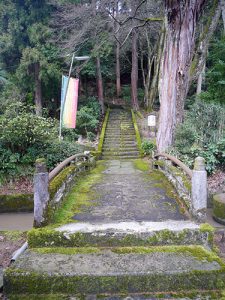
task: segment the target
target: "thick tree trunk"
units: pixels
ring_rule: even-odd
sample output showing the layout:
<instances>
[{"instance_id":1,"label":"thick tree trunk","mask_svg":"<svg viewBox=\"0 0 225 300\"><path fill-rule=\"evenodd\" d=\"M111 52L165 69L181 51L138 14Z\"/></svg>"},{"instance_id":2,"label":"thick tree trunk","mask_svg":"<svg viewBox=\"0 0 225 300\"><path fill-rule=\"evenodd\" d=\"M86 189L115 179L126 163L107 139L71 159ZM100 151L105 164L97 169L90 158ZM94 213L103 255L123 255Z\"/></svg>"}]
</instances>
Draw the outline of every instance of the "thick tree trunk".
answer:
<instances>
[{"instance_id":1,"label":"thick tree trunk","mask_svg":"<svg viewBox=\"0 0 225 300\"><path fill-rule=\"evenodd\" d=\"M154 70L153 77L151 83L149 94L149 98L148 103L149 101L148 110L151 111L153 107L153 104L157 96L158 90L158 83L159 77L160 63L162 58L164 42L165 34L165 26L163 25L160 37L157 54L157 57L155 57L154 62Z\"/></svg>"},{"instance_id":2,"label":"thick tree trunk","mask_svg":"<svg viewBox=\"0 0 225 300\"><path fill-rule=\"evenodd\" d=\"M98 99L101 106L101 111L103 115L105 111L104 107L104 103L103 88L103 83L101 71L101 66L99 54L96 58L96 65L97 81L97 87Z\"/></svg>"},{"instance_id":3,"label":"thick tree trunk","mask_svg":"<svg viewBox=\"0 0 225 300\"><path fill-rule=\"evenodd\" d=\"M34 64L34 68L35 86L35 91L34 89L35 95L35 107L36 115L42 116L42 90L40 76L40 66L39 62L38 62Z\"/></svg>"},{"instance_id":4,"label":"thick tree trunk","mask_svg":"<svg viewBox=\"0 0 225 300\"><path fill-rule=\"evenodd\" d=\"M172 144L175 130L176 124L182 122L184 114L184 101L188 91L189 81L189 71L193 55L195 33L197 18L204 0L181 1L175 0L165 0L166 10L166 29L167 31L164 46L164 53L161 65L159 85L160 110L159 121L159 127L157 137L157 145L159 152L164 151Z\"/></svg>"},{"instance_id":5,"label":"thick tree trunk","mask_svg":"<svg viewBox=\"0 0 225 300\"><path fill-rule=\"evenodd\" d=\"M134 29L132 33L132 62L131 81L131 96L132 106L134 110L139 110L138 97L137 88L138 90L138 53L137 48L138 34L137 29Z\"/></svg>"},{"instance_id":6,"label":"thick tree trunk","mask_svg":"<svg viewBox=\"0 0 225 300\"><path fill-rule=\"evenodd\" d=\"M225 0L220 0L220 3L222 12L222 16L224 28L224 36L225 34Z\"/></svg>"}]
</instances>

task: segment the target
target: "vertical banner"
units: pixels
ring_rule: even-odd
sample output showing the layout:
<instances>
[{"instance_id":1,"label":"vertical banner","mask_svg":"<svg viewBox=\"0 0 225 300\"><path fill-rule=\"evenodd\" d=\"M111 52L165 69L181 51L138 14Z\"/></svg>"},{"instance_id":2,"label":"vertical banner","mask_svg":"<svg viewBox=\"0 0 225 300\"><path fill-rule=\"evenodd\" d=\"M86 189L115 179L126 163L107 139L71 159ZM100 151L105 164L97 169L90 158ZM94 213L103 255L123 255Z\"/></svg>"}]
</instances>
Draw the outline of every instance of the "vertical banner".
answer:
<instances>
[{"instance_id":1,"label":"vertical banner","mask_svg":"<svg viewBox=\"0 0 225 300\"><path fill-rule=\"evenodd\" d=\"M62 121L62 126L68 128L75 128L76 126L76 118L78 99L78 93L79 79L72 78L68 79L68 77L66 76L62 76L62 80L61 99L61 111L62 109L61 115ZM66 99L65 97L66 94Z\"/></svg>"}]
</instances>

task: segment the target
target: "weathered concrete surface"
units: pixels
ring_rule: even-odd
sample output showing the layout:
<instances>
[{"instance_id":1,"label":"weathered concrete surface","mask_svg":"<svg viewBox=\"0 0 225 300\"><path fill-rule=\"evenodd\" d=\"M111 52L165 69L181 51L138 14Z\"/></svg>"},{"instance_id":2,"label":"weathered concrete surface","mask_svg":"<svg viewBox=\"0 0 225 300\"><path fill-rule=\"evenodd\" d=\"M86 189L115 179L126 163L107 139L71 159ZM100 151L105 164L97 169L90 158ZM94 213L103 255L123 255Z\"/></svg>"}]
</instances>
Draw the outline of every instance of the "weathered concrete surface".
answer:
<instances>
[{"instance_id":1,"label":"weathered concrete surface","mask_svg":"<svg viewBox=\"0 0 225 300\"><path fill-rule=\"evenodd\" d=\"M115 276L124 275L161 274L180 273L194 271L192 270L205 271L220 270L221 266L216 261L210 262L203 260L199 260L187 253L161 252L155 252L148 254L138 254L136 253L120 254L115 253L110 250L106 249L98 253L69 255L53 253L51 254L40 254L30 250L25 252L13 266L12 269L20 268L25 271L53 274L67 274L80 276L84 275L97 276Z\"/></svg>"},{"instance_id":2,"label":"weathered concrete surface","mask_svg":"<svg viewBox=\"0 0 225 300\"><path fill-rule=\"evenodd\" d=\"M178 205L173 197L169 197L160 180L155 180L152 173L141 171L135 168L134 161L125 161L114 160L103 162L106 166L101 182L97 184L93 184L92 191L96 194L96 199L91 199L94 204L80 213L74 216L74 219L84 222L100 222L105 223L115 221L149 221L182 220L186 219L184 215L180 213Z\"/></svg>"},{"instance_id":3,"label":"weathered concrete surface","mask_svg":"<svg viewBox=\"0 0 225 300\"><path fill-rule=\"evenodd\" d=\"M194 222L188 221L176 221L168 220L170 221L158 222L122 222L101 224L83 223L74 223L63 225L56 229L59 231L65 231L69 233L74 233L79 232L83 233L102 232L112 231L116 234L117 233L136 234L143 233L147 233L164 230L166 229L172 231L181 231L185 229L190 230L198 229L201 227Z\"/></svg>"},{"instance_id":4,"label":"weathered concrete surface","mask_svg":"<svg viewBox=\"0 0 225 300\"><path fill-rule=\"evenodd\" d=\"M217 273L223 267L216 261L209 261L204 257L200 260L187 251L167 252L161 252L156 250L155 252L142 254L134 253L121 254L115 253L108 249L99 251L99 253L70 255L53 253L51 254L40 254L30 251L26 251L14 265L10 269L6 271L4 281L6 294L15 293L20 294L40 291L43 293L65 293L98 294L122 292L126 293L176 291L194 289L212 289L217 288L225 276L222 272Z\"/></svg>"},{"instance_id":5,"label":"weathered concrete surface","mask_svg":"<svg viewBox=\"0 0 225 300\"><path fill-rule=\"evenodd\" d=\"M59 241L68 247L77 246L81 247L85 245L102 247L111 246L138 246L143 245L147 246L160 245L202 245L209 249L212 248L211 233L206 231L202 231L200 226L190 221L170 221L158 222L128 222L106 223L105 224L99 223L74 223L63 225L56 229L60 236ZM46 237L46 244L52 247L56 245L56 239L52 238L52 236ZM60 246L59 242L56 246Z\"/></svg>"}]
</instances>

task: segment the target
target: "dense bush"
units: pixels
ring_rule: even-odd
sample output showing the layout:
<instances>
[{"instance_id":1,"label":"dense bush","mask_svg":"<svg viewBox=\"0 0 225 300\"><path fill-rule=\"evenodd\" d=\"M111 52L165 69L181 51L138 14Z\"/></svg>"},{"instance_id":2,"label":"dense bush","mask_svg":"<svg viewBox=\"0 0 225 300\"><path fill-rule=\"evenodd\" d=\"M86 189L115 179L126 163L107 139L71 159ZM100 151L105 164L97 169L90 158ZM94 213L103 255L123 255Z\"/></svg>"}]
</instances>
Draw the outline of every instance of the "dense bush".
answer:
<instances>
[{"instance_id":1,"label":"dense bush","mask_svg":"<svg viewBox=\"0 0 225 300\"><path fill-rule=\"evenodd\" d=\"M64 141L59 142L58 137L58 127L56 121L52 119L40 117L35 115L30 107L27 107L21 103L15 103L7 108L4 114L0 116L0 182L21 176L28 176L33 174L35 161L38 157L42 157L46 158L48 168L51 169L57 164L69 156L83 151L84 148L75 143Z\"/></svg>"},{"instance_id":2,"label":"dense bush","mask_svg":"<svg viewBox=\"0 0 225 300\"><path fill-rule=\"evenodd\" d=\"M201 156L205 158L207 166L207 172L212 173L219 164L221 167L225 166L225 108L218 104L212 104L201 101L196 101L187 113L184 123L179 126L176 131L175 141L175 145L171 152L180 157L180 159L190 166L193 166L194 159L198 156Z\"/></svg>"}]
</instances>

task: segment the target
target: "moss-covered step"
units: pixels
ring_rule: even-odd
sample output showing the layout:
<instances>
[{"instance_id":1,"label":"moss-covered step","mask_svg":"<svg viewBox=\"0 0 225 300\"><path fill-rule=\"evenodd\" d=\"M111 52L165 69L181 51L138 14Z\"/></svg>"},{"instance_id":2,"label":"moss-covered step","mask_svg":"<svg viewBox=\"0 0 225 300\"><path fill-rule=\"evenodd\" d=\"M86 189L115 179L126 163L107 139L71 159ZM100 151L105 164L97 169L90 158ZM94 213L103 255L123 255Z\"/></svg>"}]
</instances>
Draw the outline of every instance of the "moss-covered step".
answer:
<instances>
[{"instance_id":1,"label":"moss-covered step","mask_svg":"<svg viewBox=\"0 0 225 300\"><path fill-rule=\"evenodd\" d=\"M13 194L11 195L0 195L0 213L13 212L32 212L33 210L34 205L33 202L33 194Z\"/></svg>"},{"instance_id":2,"label":"moss-covered step","mask_svg":"<svg viewBox=\"0 0 225 300\"><path fill-rule=\"evenodd\" d=\"M4 272L4 290L7 296L33 293L47 294L51 293L92 294L131 293L163 292L172 291L176 292L181 291L189 291L194 289L205 290L215 290L225 288L225 266L218 256L214 253L206 250L200 246L166 246L162 247L129 247L106 249L87 248L81 249L67 249L63 248L53 249L28 250L9 268Z\"/></svg>"},{"instance_id":3,"label":"moss-covered step","mask_svg":"<svg viewBox=\"0 0 225 300\"><path fill-rule=\"evenodd\" d=\"M213 218L218 222L224 225L225 225L225 193L220 193L222 194L217 194L213 196Z\"/></svg>"},{"instance_id":4,"label":"moss-covered step","mask_svg":"<svg viewBox=\"0 0 225 300\"><path fill-rule=\"evenodd\" d=\"M96 295L87 295L85 296L81 294L80 295L64 294L30 294L10 295L10 300L75 300L73 299L80 300L123 300L127 299L140 300L160 300L158 299L165 300L225 300L225 292L221 291L207 291L203 292L194 290L195 291L191 291L178 293L169 292L171 293L146 293L136 294L138 293L133 294L129 293L130 294L120 294L102 295L104 294Z\"/></svg>"},{"instance_id":5,"label":"moss-covered step","mask_svg":"<svg viewBox=\"0 0 225 300\"><path fill-rule=\"evenodd\" d=\"M95 247L132 246L174 245L189 245L193 244L205 246L207 248L212 248L213 232L213 228L207 224L198 225L189 221L167 221L165 222L127 222L105 223L106 224L98 223L93 224L89 223L72 223L61 226L55 229L49 229L45 228L39 229L33 229L28 232L28 243L30 248L47 247L81 247L90 246Z\"/></svg>"}]
</instances>

